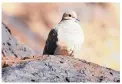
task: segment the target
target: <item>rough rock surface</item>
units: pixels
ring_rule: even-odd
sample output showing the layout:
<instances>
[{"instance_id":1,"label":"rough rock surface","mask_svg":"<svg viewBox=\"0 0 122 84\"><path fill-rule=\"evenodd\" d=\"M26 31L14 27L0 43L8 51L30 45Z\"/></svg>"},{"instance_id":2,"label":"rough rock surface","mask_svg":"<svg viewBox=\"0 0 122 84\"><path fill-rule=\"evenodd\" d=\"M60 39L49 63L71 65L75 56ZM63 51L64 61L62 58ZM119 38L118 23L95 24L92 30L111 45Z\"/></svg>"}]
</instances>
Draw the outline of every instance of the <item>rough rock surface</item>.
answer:
<instances>
[{"instance_id":1,"label":"rough rock surface","mask_svg":"<svg viewBox=\"0 0 122 84\"><path fill-rule=\"evenodd\" d=\"M5 82L120 82L120 72L104 67L100 66L96 64L77 59L72 57L66 56L56 56L50 55L49 56L43 55L45 56L40 56L40 59L31 61L25 61L21 63L16 65L3 68L2 69L2 81ZM15 39L11 34L10 30L3 24L2 31L3 41L2 42L2 50L6 56L10 56L13 55L19 57L24 57L32 55L33 50L27 47L26 45L22 44ZM26 50L23 49L27 48L26 49Z\"/></svg>"},{"instance_id":2,"label":"rough rock surface","mask_svg":"<svg viewBox=\"0 0 122 84\"><path fill-rule=\"evenodd\" d=\"M12 35L10 29L8 28L7 27L5 24L2 24L2 50L6 56L11 56L22 57L26 57L32 55L36 54L35 53L33 50L24 44L20 42L13 36Z\"/></svg>"},{"instance_id":3,"label":"rough rock surface","mask_svg":"<svg viewBox=\"0 0 122 84\"><path fill-rule=\"evenodd\" d=\"M120 73L111 69L100 66L99 65L84 61L84 60L75 59L75 58L67 56L66 57L60 56L43 56L41 60L36 60L28 62L22 63L20 65L9 67L3 68L2 73L2 80L6 82L120 82Z\"/></svg>"}]
</instances>

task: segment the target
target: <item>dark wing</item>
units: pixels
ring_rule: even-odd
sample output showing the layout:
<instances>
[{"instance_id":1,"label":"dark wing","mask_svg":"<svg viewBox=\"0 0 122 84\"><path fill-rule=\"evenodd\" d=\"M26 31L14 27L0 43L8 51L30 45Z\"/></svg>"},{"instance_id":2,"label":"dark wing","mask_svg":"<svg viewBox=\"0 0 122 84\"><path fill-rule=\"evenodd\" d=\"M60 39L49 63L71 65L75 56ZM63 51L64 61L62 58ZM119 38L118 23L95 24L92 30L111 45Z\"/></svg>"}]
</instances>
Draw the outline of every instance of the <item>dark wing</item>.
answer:
<instances>
[{"instance_id":1,"label":"dark wing","mask_svg":"<svg viewBox=\"0 0 122 84\"><path fill-rule=\"evenodd\" d=\"M49 34L48 37L48 39L46 41L45 47L43 51L43 54L54 55L55 50L57 46L56 43L58 41L57 34L58 36L57 31L56 29L52 29Z\"/></svg>"}]
</instances>

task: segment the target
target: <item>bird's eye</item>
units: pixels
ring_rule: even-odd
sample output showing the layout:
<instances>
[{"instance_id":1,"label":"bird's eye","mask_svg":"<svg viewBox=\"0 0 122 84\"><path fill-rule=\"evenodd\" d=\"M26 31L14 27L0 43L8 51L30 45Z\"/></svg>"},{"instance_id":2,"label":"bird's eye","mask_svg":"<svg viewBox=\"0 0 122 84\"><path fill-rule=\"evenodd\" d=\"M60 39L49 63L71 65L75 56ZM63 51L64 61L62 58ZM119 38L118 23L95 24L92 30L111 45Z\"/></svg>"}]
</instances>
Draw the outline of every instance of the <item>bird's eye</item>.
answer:
<instances>
[{"instance_id":1,"label":"bird's eye","mask_svg":"<svg viewBox=\"0 0 122 84\"><path fill-rule=\"evenodd\" d=\"M70 13L69 16L70 17L71 17Z\"/></svg>"}]
</instances>

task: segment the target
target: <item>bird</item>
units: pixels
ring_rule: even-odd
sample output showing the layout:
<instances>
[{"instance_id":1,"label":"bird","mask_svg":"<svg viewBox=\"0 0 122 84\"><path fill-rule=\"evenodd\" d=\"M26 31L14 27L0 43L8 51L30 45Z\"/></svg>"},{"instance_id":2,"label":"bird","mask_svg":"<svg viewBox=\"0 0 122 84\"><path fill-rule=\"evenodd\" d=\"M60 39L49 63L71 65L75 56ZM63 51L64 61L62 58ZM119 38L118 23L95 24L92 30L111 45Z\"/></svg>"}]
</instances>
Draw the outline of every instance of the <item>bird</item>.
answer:
<instances>
[{"instance_id":1,"label":"bird","mask_svg":"<svg viewBox=\"0 0 122 84\"><path fill-rule=\"evenodd\" d=\"M43 55L55 55L70 56L77 56L75 55L79 56L81 52L81 47L84 41L84 34L82 29L80 25L80 21L77 16L76 12L72 10L67 10L69 11L66 11L63 15L61 20L55 27L51 29L48 35L48 37L46 41L45 46L43 51Z\"/></svg>"}]
</instances>

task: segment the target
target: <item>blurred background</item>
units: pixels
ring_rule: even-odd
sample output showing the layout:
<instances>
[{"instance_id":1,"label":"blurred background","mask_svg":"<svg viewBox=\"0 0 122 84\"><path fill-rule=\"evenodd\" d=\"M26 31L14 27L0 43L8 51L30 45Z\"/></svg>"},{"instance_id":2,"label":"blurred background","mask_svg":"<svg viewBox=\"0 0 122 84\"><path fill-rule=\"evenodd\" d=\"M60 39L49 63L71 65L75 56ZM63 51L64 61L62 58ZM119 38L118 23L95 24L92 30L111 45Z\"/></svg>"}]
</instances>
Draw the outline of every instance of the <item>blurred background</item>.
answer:
<instances>
[{"instance_id":1,"label":"blurred background","mask_svg":"<svg viewBox=\"0 0 122 84\"><path fill-rule=\"evenodd\" d=\"M2 3L2 22L3 22L11 29L13 34L16 38L24 43L36 51L37 53L42 54L43 49L49 32L51 28L55 27L55 25L59 23L62 17L62 15L65 11L70 9L75 10L78 15L79 20L80 18L80 24L83 30L85 36L85 40L83 46L82 44L81 54L78 58L86 60L104 66L120 71L120 4L118 3L70 3L66 2L68 3Z\"/></svg>"}]
</instances>

